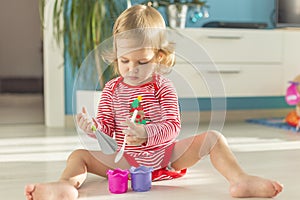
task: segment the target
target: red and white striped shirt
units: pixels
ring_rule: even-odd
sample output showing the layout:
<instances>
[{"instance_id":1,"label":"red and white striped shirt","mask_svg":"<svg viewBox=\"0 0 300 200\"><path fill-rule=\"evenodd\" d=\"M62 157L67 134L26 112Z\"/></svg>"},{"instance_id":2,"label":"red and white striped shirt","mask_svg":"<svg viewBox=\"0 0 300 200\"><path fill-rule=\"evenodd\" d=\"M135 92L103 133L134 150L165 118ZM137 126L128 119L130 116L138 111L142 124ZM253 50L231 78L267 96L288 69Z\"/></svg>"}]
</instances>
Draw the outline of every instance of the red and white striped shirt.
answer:
<instances>
[{"instance_id":1,"label":"red and white striped shirt","mask_svg":"<svg viewBox=\"0 0 300 200\"><path fill-rule=\"evenodd\" d=\"M178 99L174 86L170 80L160 75L155 74L151 82L138 86L131 86L124 83L122 77L115 78L106 84L102 92L102 96L98 107L97 120L100 126L98 126L100 130L111 137L115 134L116 140L120 148L122 144L124 137L122 130L128 128L120 123L131 117L130 110L130 105L138 96L142 96L142 100L140 103L143 108L145 114L144 118L147 119L147 124L144 125L148 136L148 141L144 144L139 146L131 145L126 145L125 151L127 155L131 155L139 165L151 166L155 169L160 169L162 166L166 154L174 142L179 133L181 127L179 110Z\"/></svg>"}]
</instances>

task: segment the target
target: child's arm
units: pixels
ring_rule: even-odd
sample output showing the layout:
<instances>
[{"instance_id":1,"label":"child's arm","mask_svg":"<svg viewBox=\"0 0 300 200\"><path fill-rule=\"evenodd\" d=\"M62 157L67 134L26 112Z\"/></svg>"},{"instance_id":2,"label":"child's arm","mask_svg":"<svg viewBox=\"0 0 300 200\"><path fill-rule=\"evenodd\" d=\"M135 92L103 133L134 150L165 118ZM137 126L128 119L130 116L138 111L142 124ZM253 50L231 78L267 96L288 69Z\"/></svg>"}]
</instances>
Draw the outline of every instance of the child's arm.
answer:
<instances>
[{"instance_id":1,"label":"child's arm","mask_svg":"<svg viewBox=\"0 0 300 200\"><path fill-rule=\"evenodd\" d=\"M85 107L82 107L82 112L76 115L76 119L78 127L82 130L87 134L93 137L94 137L94 134L92 130L93 123L91 118L88 113Z\"/></svg>"},{"instance_id":2,"label":"child's arm","mask_svg":"<svg viewBox=\"0 0 300 200\"><path fill-rule=\"evenodd\" d=\"M148 136L146 132L145 128L143 124L138 124L133 122L128 119L126 121L122 123L124 125L128 127L128 129L124 129L123 132L123 133L127 135L126 138L126 143L130 145L141 145L147 142L148 138Z\"/></svg>"},{"instance_id":3,"label":"child's arm","mask_svg":"<svg viewBox=\"0 0 300 200\"><path fill-rule=\"evenodd\" d=\"M98 125L97 128L102 132L110 136L111 137L113 137L114 129L115 125L114 124L114 119L112 101L112 83L111 85L110 82L106 84L102 92L100 102L99 100L98 108L97 112L96 119Z\"/></svg>"},{"instance_id":4,"label":"child's arm","mask_svg":"<svg viewBox=\"0 0 300 200\"><path fill-rule=\"evenodd\" d=\"M148 136L147 145L153 145L163 143L167 141L175 140L179 133L181 127L179 110L177 94L173 85L171 82L166 82L161 85L159 90L157 94L157 99L158 97L160 102L162 113L162 118L161 122L155 123L150 123L145 125L145 129Z\"/></svg>"}]
</instances>

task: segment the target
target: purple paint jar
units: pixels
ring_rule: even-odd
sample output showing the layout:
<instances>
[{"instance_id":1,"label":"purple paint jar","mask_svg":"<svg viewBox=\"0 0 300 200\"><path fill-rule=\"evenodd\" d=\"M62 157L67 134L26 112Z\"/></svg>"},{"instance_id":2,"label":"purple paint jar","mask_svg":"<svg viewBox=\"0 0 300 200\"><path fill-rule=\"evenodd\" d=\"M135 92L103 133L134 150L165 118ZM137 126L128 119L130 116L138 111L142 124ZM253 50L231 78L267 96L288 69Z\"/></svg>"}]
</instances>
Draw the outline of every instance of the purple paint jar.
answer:
<instances>
[{"instance_id":1,"label":"purple paint jar","mask_svg":"<svg viewBox=\"0 0 300 200\"><path fill-rule=\"evenodd\" d=\"M141 166L137 168L133 167L132 166L129 170L131 175L131 186L133 190L134 191L139 192L143 192L148 191L151 189L152 181L152 173L153 169L154 168L150 167Z\"/></svg>"},{"instance_id":2,"label":"purple paint jar","mask_svg":"<svg viewBox=\"0 0 300 200\"><path fill-rule=\"evenodd\" d=\"M108 170L107 173L108 177L109 191L112 193L117 194L126 193L128 189L128 177L129 171L127 170L123 170L118 168L114 170Z\"/></svg>"}]
</instances>

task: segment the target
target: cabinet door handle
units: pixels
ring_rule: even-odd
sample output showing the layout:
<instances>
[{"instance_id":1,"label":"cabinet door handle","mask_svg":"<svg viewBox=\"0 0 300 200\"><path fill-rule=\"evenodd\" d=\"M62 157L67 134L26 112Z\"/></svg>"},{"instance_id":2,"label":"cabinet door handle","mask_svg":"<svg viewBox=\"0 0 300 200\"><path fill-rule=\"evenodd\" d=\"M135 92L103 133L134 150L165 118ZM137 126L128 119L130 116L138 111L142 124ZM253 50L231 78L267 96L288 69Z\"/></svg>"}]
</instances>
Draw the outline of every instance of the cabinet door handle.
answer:
<instances>
[{"instance_id":1,"label":"cabinet door handle","mask_svg":"<svg viewBox=\"0 0 300 200\"><path fill-rule=\"evenodd\" d=\"M214 73L229 74L237 74L241 72L242 71L238 68L236 69L219 69L211 70L207 70L208 73Z\"/></svg>"},{"instance_id":2,"label":"cabinet door handle","mask_svg":"<svg viewBox=\"0 0 300 200\"><path fill-rule=\"evenodd\" d=\"M221 39L234 40L238 40L244 38L240 35L207 35L206 37L209 39Z\"/></svg>"}]
</instances>

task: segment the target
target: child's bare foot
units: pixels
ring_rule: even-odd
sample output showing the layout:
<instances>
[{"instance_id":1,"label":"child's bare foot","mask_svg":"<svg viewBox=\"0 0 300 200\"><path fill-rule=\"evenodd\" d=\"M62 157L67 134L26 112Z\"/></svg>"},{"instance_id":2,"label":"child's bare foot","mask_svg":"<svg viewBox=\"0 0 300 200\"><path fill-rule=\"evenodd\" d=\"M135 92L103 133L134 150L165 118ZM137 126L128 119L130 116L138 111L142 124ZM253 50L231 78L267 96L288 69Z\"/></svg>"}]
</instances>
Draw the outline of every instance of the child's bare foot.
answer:
<instances>
[{"instance_id":1,"label":"child's bare foot","mask_svg":"<svg viewBox=\"0 0 300 200\"><path fill-rule=\"evenodd\" d=\"M233 197L262 197L269 198L274 197L283 190L283 185L275 181L270 180L259 177L246 175L244 175L236 182L231 184L230 188L230 192Z\"/></svg>"},{"instance_id":2,"label":"child's bare foot","mask_svg":"<svg viewBox=\"0 0 300 200\"><path fill-rule=\"evenodd\" d=\"M27 200L74 200L78 198L78 193L77 189L68 183L66 182L54 182L52 183L36 184L34 185L32 184L25 186L25 195Z\"/></svg>"}]
</instances>

